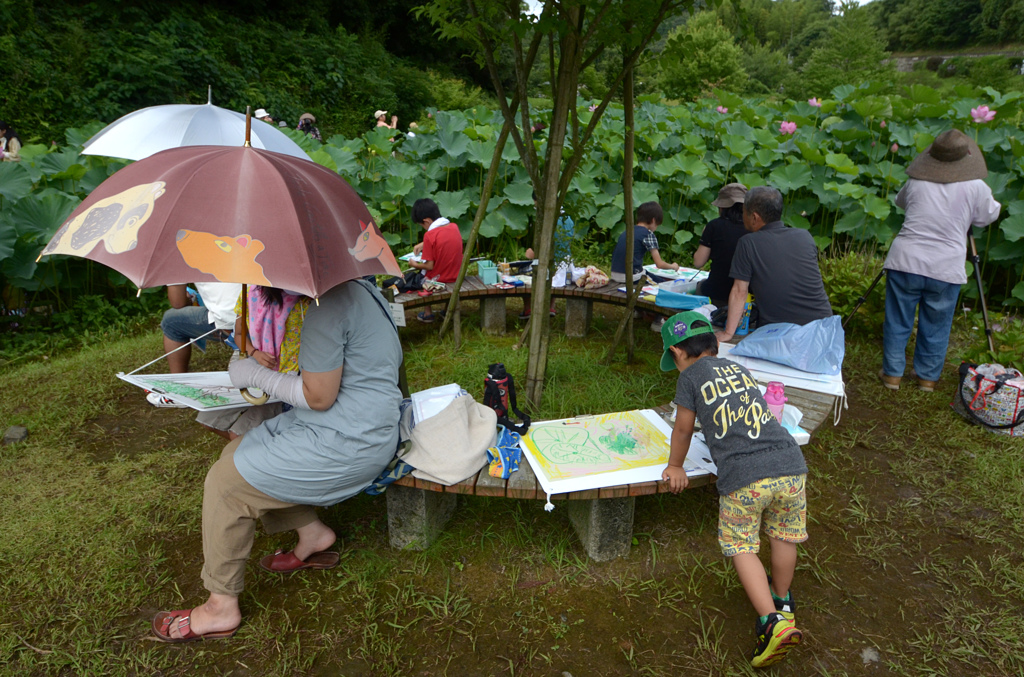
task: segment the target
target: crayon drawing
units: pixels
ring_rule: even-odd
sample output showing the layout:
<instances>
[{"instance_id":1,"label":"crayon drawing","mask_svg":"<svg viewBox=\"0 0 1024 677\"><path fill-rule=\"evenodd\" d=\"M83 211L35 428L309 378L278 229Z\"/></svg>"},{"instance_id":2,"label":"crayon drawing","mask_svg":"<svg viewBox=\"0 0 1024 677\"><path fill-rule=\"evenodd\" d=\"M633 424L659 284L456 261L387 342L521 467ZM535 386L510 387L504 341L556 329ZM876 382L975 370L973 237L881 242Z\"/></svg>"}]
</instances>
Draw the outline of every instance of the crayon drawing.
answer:
<instances>
[{"instance_id":1,"label":"crayon drawing","mask_svg":"<svg viewBox=\"0 0 1024 677\"><path fill-rule=\"evenodd\" d=\"M549 479L555 481L654 466L663 468L667 462L669 453L669 440L664 430L660 429L640 410L584 417L534 425L523 440L540 466L539 470Z\"/></svg>"}]
</instances>

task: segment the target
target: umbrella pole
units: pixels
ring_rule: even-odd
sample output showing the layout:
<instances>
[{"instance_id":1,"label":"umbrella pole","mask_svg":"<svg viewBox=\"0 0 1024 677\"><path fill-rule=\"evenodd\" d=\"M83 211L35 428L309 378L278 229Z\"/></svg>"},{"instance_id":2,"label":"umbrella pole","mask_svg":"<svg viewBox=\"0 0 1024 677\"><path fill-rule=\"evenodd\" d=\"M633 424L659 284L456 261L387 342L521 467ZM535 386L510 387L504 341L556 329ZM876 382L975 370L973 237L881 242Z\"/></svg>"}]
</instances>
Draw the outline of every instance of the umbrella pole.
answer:
<instances>
[{"instance_id":1,"label":"umbrella pole","mask_svg":"<svg viewBox=\"0 0 1024 677\"><path fill-rule=\"evenodd\" d=\"M240 321L241 319L240 336L238 343L240 351L240 359L246 359L249 357L247 349L248 345L247 336L248 332L247 325L247 284L243 284L242 287ZM266 403L269 398L269 394L265 393L259 397L254 396L249 393L247 388L241 388L240 392L243 398L249 403L257 406Z\"/></svg>"},{"instance_id":2,"label":"umbrella pole","mask_svg":"<svg viewBox=\"0 0 1024 677\"><path fill-rule=\"evenodd\" d=\"M251 106L246 106L246 119L245 132L244 147L251 147Z\"/></svg>"}]
</instances>

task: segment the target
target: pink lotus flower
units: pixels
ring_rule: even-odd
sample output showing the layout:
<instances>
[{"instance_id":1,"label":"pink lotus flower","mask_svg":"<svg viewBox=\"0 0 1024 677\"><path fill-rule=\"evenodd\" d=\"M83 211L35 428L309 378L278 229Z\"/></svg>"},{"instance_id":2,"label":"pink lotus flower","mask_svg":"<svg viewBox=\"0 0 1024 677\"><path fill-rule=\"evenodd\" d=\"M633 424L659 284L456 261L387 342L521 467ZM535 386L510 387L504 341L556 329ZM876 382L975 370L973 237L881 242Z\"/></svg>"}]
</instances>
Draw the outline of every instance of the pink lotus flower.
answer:
<instances>
[{"instance_id":1,"label":"pink lotus flower","mask_svg":"<svg viewBox=\"0 0 1024 677\"><path fill-rule=\"evenodd\" d=\"M806 102L813 107L819 108L823 105L820 99L813 97Z\"/></svg>"},{"instance_id":2,"label":"pink lotus flower","mask_svg":"<svg viewBox=\"0 0 1024 677\"><path fill-rule=\"evenodd\" d=\"M780 125L780 129L781 133L786 134L795 134L797 127L796 122L787 121L783 121Z\"/></svg>"},{"instance_id":3,"label":"pink lotus flower","mask_svg":"<svg viewBox=\"0 0 1024 677\"><path fill-rule=\"evenodd\" d=\"M893 143L890 149L892 153L897 153L899 148L899 147L897 143Z\"/></svg>"},{"instance_id":4,"label":"pink lotus flower","mask_svg":"<svg viewBox=\"0 0 1024 677\"><path fill-rule=\"evenodd\" d=\"M727 114L729 109L723 106L720 105L716 107L716 111L721 114Z\"/></svg>"},{"instance_id":5,"label":"pink lotus flower","mask_svg":"<svg viewBox=\"0 0 1024 677\"><path fill-rule=\"evenodd\" d=\"M598 107L597 104L594 104L588 107L588 111L592 112L596 111L597 107Z\"/></svg>"},{"instance_id":6,"label":"pink lotus flower","mask_svg":"<svg viewBox=\"0 0 1024 677\"><path fill-rule=\"evenodd\" d=\"M978 107L971 109L971 115L975 123L980 124L986 123L992 121L996 115L996 112L992 110L986 105L982 105Z\"/></svg>"},{"instance_id":7,"label":"pink lotus flower","mask_svg":"<svg viewBox=\"0 0 1024 677\"><path fill-rule=\"evenodd\" d=\"M432 118L432 114L428 112L428 118Z\"/></svg>"},{"instance_id":8,"label":"pink lotus flower","mask_svg":"<svg viewBox=\"0 0 1024 677\"><path fill-rule=\"evenodd\" d=\"M880 128L886 128L887 124L886 124L885 120L881 120L883 121L880 121Z\"/></svg>"}]
</instances>

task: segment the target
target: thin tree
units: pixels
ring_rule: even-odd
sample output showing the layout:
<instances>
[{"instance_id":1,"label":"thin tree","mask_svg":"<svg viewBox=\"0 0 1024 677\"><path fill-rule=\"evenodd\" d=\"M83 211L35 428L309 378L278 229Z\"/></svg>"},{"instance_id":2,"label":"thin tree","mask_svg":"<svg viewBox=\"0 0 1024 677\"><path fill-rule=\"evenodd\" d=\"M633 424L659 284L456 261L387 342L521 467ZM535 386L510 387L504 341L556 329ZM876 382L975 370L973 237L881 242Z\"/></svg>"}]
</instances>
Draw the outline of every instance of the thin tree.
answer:
<instances>
[{"instance_id":1,"label":"thin tree","mask_svg":"<svg viewBox=\"0 0 1024 677\"><path fill-rule=\"evenodd\" d=\"M546 273L552 266L554 228L571 181L585 156L594 132L613 97L665 18L679 11L692 8L695 0L543 0L539 14L526 13L521 0L433 0L416 11L430 20L442 38L460 38L473 45L475 59L488 70L505 122L511 125L510 134L538 198L537 233L537 260L540 272L533 290L525 396L531 407L538 408L543 393L550 331L549 309L551 281ZM577 91L580 72L595 62L609 45L621 49L624 56L621 67L604 98L597 105L585 126L578 116ZM534 141L534 114L527 92L529 78L545 40L549 93L552 104L544 157L539 157ZM511 83L500 76L511 67ZM517 112L509 103L512 98L519 103ZM510 55L511 64L501 61L504 54Z\"/></svg>"}]
</instances>

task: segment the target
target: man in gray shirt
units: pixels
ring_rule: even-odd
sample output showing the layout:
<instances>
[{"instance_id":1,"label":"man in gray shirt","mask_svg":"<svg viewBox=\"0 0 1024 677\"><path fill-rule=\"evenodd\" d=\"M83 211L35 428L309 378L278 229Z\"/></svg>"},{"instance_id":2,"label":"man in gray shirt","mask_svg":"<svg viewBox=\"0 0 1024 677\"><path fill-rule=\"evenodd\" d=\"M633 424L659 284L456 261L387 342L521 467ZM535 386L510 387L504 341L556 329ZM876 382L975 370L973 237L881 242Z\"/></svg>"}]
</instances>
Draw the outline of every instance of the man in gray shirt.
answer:
<instances>
[{"instance_id":1,"label":"man in gray shirt","mask_svg":"<svg viewBox=\"0 0 1024 677\"><path fill-rule=\"evenodd\" d=\"M727 323L724 329L716 333L721 342L732 338L739 324L748 292L755 296L759 312L759 325L784 322L801 325L833 315L817 261L817 248L809 231L786 226L781 220L783 205L781 193L776 188L761 186L747 191L744 204L744 227L749 233L738 241L729 276L735 280L729 296Z\"/></svg>"}]
</instances>

